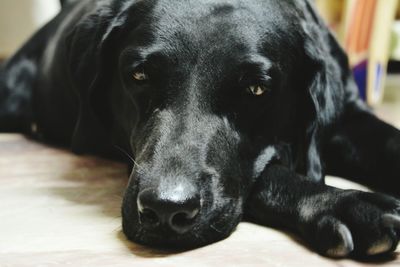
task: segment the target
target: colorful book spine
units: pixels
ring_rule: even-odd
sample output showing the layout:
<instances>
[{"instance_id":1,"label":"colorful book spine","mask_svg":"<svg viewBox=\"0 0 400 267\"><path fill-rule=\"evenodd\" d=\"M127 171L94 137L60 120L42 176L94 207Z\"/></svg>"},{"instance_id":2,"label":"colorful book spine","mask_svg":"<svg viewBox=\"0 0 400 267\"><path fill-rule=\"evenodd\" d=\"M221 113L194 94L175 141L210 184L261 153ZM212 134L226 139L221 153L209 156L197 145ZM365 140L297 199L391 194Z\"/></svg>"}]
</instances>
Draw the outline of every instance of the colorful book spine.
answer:
<instances>
[{"instance_id":1,"label":"colorful book spine","mask_svg":"<svg viewBox=\"0 0 400 267\"><path fill-rule=\"evenodd\" d=\"M392 25L394 20L398 4L398 0L347 0L346 5L345 20L344 18L343 44L349 55L350 65L352 66L355 79L359 88L361 97L371 105L375 105L381 102L383 96L385 79L389 52Z\"/></svg>"}]
</instances>

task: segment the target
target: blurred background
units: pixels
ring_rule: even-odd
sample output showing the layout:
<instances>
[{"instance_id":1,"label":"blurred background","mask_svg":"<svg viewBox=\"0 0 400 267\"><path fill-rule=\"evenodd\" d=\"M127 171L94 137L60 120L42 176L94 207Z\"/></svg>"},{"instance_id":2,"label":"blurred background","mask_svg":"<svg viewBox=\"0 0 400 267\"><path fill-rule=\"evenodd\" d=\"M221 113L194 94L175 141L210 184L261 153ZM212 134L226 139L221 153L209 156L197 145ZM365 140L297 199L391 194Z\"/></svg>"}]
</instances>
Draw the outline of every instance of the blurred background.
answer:
<instances>
[{"instance_id":1,"label":"blurred background","mask_svg":"<svg viewBox=\"0 0 400 267\"><path fill-rule=\"evenodd\" d=\"M59 0L0 0L0 58L6 58L15 52L15 50L19 47L28 39L31 34L48 21L59 11L60 7Z\"/></svg>"},{"instance_id":2,"label":"blurred background","mask_svg":"<svg viewBox=\"0 0 400 267\"><path fill-rule=\"evenodd\" d=\"M234 235L225 241L190 252L181 253L153 250L127 242L121 231L120 204L127 179L127 166L92 157L74 156L64 150L37 143L18 135L0 134L0 266L51 266L55 267L68 266L258 266L377 266L392 257L375 258L376 262L369 264L345 260L329 261L311 252L297 237L268 228L245 223L240 224ZM400 128L400 36L398 0L314 0L327 23L331 27L350 56L351 64L364 99L374 107L379 116ZM8 58L40 27L55 15L60 9L59 0L0 0L0 61ZM364 189L358 185L341 180L328 178L329 184L343 188ZM400 266L398 260L387 262L384 266Z\"/></svg>"},{"instance_id":3,"label":"blurred background","mask_svg":"<svg viewBox=\"0 0 400 267\"><path fill-rule=\"evenodd\" d=\"M399 0L314 0L322 16L338 38L349 55L350 63L362 97L367 102L372 106L380 105L386 98L400 103L400 15ZM14 53L29 37L36 30L52 18L60 9L59 0L0 0L0 61L4 60Z\"/></svg>"},{"instance_id":4,"label":"blurred background","mask_svg":"<svg viewBox=\"0 0 400 267\"><path fill-rule=\"evenodd\" d=\"M399 90L400 81L399 77L400 45L400 12L398 0L315 0L317 6L321 14L336 35L348 54L350 63L362 98L372 106L380 105L383 99L389 94L392 99Z\"/></svg>"}]
</instances>

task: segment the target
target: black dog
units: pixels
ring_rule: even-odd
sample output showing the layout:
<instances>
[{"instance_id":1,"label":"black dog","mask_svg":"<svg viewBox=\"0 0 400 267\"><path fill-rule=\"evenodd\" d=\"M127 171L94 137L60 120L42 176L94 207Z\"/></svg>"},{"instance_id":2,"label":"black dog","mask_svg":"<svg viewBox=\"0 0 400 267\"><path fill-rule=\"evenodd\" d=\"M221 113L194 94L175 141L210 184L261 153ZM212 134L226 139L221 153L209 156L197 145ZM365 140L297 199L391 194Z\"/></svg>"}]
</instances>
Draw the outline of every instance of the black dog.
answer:
<instances>
[{"instance_id":1,"label":"black dog","mask_svg":"<svg viewBox=\"0 0 400 267\"><path fill-rule=\"evenodd\" d=\"M20 51L3 66L0 79L0 128L4 131L23 131L39 136L46 141L71 145L74 152L110 155L116 146L135 155L135 164L122 205L123 229L127 237L135 242L159 246L195 247L219 240L229 235L243 216L261 224L290 228L298 233L318 251L329 256L372 255L395 251L400 235L400 201L388 195L336 189L323 184L325 173L338 175L361 182L392 195L400 195L397 181L400 177L400 131L376 118L359 99L345 54L307 0L102 0L68 1L58 16L34 36Z\"/></svg>"}]
</instances>

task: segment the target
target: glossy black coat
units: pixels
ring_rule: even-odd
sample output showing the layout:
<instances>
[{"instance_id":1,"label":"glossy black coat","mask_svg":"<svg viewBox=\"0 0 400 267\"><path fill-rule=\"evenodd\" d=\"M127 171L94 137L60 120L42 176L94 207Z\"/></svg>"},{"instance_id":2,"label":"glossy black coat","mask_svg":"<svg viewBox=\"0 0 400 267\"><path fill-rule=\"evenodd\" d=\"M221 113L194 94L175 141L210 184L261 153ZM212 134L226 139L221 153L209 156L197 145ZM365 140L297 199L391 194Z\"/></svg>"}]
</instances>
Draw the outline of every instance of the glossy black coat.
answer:
<instances>
[{"instance_id":1,"label":"glossy black coat","mask_svg":"<svg viewBox=\"0 0 400 267\"><path fill-rule=\"evenodd\" d=\"M229 235L244 216L258 223L290 228L302 235L317 251L330 256L371 255L394 251L399 239L399 201L387 195L340 190L324 185L324 174L333 174L356 180L393 195L399 195L398 176L400 165L400 135L398 130L376 118L359 98L348 64L347 56L307 0L208 1L204 0L127 0L81 1L67 1L59 15L37 33L2 68L0 74L0 131L21 131L46 141L70 146L76 153L96 153L108 156L116 155L116 146L134 156L136 163L132 171L122 206L123 229L129 239L145 244L163 246L195 247L219 240ZM189 232L177 233L161 225L148 225L139 219L137 195L147 189L154 190L159 197L185 199L200 198L201 207ZM249 93L248 86L261 85L268 90L258 97ZM137 82L132 75L143 70L150 79Z\"/></svg>"}]
</instances>

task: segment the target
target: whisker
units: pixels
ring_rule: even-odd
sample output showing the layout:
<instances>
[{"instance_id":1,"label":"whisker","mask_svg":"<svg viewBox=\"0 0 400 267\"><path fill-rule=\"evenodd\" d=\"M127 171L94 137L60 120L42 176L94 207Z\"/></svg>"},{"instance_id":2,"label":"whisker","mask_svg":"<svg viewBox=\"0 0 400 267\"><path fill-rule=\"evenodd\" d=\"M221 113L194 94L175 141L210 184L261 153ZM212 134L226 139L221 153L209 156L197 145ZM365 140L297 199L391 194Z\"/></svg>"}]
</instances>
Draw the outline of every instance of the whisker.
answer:
<instances>
[{"instance_id":1,"label":"whisker","mask_svg":"<svg viewBox=\"0 0 400 267\"><path fill-rule=\"evenodd\" d=\"M216 226L215 226L211 224L210 227L211 228L215 230L216 232L221 233L222 233L222 231L217 229Z\"/></svg>"},{"instance_id":2,"label":"whisker","mask_svg":"<svg viewBox=\"0 0 400 267\"><path fill-rule=\"evenodd\" d=\"M136 171L140 174L142 174L141 170L142 168L135 160L131 155L122 148L116 145L113 146L117 149L130 159L134 165L134 166L138 168Z\"/></svg>"}]
</instances>

